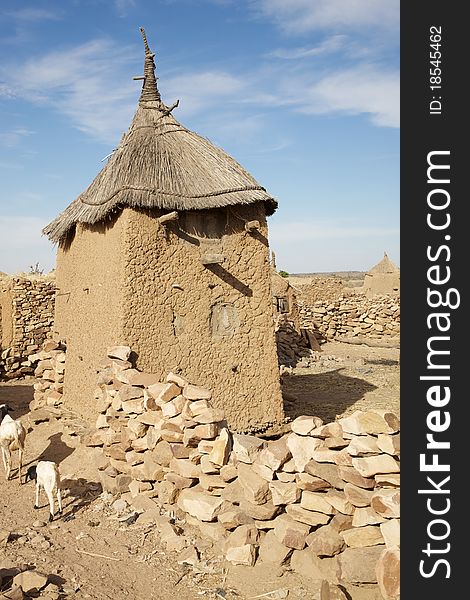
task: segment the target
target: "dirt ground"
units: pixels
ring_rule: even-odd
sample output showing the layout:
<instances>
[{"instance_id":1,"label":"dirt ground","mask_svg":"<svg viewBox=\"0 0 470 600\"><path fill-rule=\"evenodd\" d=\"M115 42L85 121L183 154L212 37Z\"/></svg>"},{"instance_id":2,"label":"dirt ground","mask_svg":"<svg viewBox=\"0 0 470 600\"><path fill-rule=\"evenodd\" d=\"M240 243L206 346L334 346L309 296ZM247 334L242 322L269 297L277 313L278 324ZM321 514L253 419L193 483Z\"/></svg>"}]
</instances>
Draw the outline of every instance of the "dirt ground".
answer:
<instances>
[{"instance_id":1,"label":"dirt ground","mask_svg":"<svg viewBox=\"0 0 470 600\"><path fill-rule=\"evenodd\" d=\"M193 565L178 564L179 553L164 551L154 525L136 523L117 512L112 503L117 499L102 493L90 456L91 449L80 446L77 436L67 434L67 418L30 425L26 443L23 474L29 465L40 459L53 460L59 464L64 488L63 515L47 524L48 508L46 497L40 496L40 510L34 510L34 486L32 482L20 485L15 467L12 481L5 482L2 464L0 468L0 591L9 587L9 574L27 567L48 575L52 584L39 597L51 599L70 598L99 600L143 599L174 600L212 599L245 600L257 598L261 600L313 598L310 580L286 569L257 564L254 568L230 566L207 544L199 543L200 559ZM286 396L286 413L293 418L301 414L316 414L326 422L359 409L386 408L399 415L399 350L329 342L322 346L321 359L308 368L298 368L283 378L283 390ZM0 383L0 403L7 402L14 408L13 416L28 425L29 404L33 391L31 382ZM350 600L381 600L377 586L347 586L344 590ZM2 530L10 533L8 543L2 542ZM13 461L16 468L17 452Z\"/></svg>"},{"instance_id":2,"label":"dirt ground","mask_svg":"<svg viewBox=\"0 0 470 600\"><path fill-rule=\"evenodd\" d=\"M371 408L387 409L400 416L399 392L400 374L400 357L399 348L371 347L363 344L359 345L330 341L321 345L320 359L309 367L296 367L292 375L284 375L282 382L282 388L286 400L285 411L288 416L294 418L303 414L320 416L325 423L334 421L336 417L341 417L352 413L356 410L367 410Z\"/></svg>"}]
</instances>

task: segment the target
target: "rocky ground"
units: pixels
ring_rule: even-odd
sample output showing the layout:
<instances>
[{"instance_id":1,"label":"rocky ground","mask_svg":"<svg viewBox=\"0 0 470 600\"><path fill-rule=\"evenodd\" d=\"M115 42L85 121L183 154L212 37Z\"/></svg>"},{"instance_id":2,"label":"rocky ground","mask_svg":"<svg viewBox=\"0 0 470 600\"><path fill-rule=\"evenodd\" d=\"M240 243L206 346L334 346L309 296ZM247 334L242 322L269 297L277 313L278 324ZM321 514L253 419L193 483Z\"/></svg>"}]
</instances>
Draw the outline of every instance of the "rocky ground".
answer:
<instances>
[{"instance_id":1,"label":"rocky ground","mask_svg":"<svg viewBox=\"0 0 470 600\"><path fill-rule=\"evenodd\" d=\"M319 591L308 575L260 564L252 568L233 566L222 560L209 541L202 542L195 532L196 547L191 553L167 552L162 544L158 527L136 517L120 499L101 492L96 473L90 461L90 449L80 445L74 432L79 426L73 414L34 424L28 418L32 389L31 383L17 382L0 385L0 403L7 402L15 409L13 415L29 426L25 454L25 468L40 458L59 462L64 488L63 515L51 523L47 523L48 509L46 498L41 496L41 509L34 511L34 486L32 482L20 485L15 469L13 480L6 482L0 466L0 591L11 589L12 577L28 568L22 585L32 589L29 596L53 599L72 598L99 600L131 598L139 599L186 600L201 598L236 600L296 598L320 598ZM315 414L328 422L357 410L385 407L399 415L399 350L328 342L310 366L294 368L292 374L283 375L283 388L286 398L286 413L293 418L301 414ZM377 586L349 586L343 590L350 600L381 600ZM32 590L35 585L42 588L38 594Z\"/></svg>"}]
</instances>

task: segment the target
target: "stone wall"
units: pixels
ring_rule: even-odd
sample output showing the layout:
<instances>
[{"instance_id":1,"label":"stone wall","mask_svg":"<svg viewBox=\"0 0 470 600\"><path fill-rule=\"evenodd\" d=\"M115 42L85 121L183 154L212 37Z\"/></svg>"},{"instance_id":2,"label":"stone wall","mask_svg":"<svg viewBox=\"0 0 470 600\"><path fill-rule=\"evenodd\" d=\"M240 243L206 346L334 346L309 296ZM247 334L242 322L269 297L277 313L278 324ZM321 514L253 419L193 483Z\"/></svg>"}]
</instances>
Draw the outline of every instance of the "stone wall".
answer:
<instances>
[{"instance_id":1,"label":"stone wall","mask_svg":"<svg viewBox=\"0 0 470 600\"><path fill-rule=\"evenodd\" d=\"M63 388L65 368L66 352L66 348L63 342L49 338L43 344L41 350L37 353L30 356L30 360L35 366L34 374L36 378L34 385L34 396L29 409L34 410L40 407L47 406L57 407L63 403Z\"/></svg>"},{"instance_id":2,"label":"stone wall","mask_svg":"<svg viewBox=\"0 0 470 600\"><path fill-rule=\"evenodd\" d=\"M400 469L400 438L398 417L384 410L359 411L326 425L316 416L301 416L289 424L287 432L273 439L233 433L228 428L223 411L212 406L211 390L193 385L180 375L169 373L162 382L158 376L137 370L130 361L131 348L121 347L110 348L98 374L94 394L96 424L81 435L82 443L94 449L95 462L103 489L134 510L138 522L156 524L167 551L190 551L192 528L213 542L227 561L237 565L253 566L257 561L279 566L284 565L314 580L326 581L334 597L347 598L340 594L341 585L375 584L385 600L395 600L399 595ZM55 367L64 373L60 349L50 347L49 354L44 351L39 367L48 387L56 372L47 361L55 356ZM55 403L55 398L48 401L47 393L34 406Z\"/></svg>"},{"instance_id":3,"label":"stone wall","mask_svg":"<svg viewBox=\"0 0 470 600\"><path fill-rule=\"evenodd\" d=\"M1 349L0 362L0 376L6 378L14 378L32 375L34 371L34 361L29 358L32 354L37 353L50 330L53 324L53 320L55 292L55 282L49 278L34 278L13 276L2 281L2 288L0 292Z\"/></svg>"},{"instance_id":4,"label":"stone wall","mask_svg":"<svg viewBox=\"0 0 470 600\"><path fill-rule=\"evenodd\" d=\"M301 327L319 332L325 339L346 338L369 338L373 339L392 338L398 338L400 333L400 301L399 297L387 295L376 295L369 299L363 294L355 293L350 295L342 296L331 302L321 300L308 305L299 300L299 308Z\"/></svg>"}]
</instances>

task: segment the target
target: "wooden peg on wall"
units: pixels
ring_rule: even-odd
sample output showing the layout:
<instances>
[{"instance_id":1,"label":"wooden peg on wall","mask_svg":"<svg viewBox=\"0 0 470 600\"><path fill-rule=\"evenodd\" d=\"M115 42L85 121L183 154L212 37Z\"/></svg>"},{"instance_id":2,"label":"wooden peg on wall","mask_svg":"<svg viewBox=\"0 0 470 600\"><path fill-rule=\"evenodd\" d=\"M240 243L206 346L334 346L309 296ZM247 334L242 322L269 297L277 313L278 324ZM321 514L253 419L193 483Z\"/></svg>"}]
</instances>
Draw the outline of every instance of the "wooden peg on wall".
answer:
<instances>
[{"instance_id":1,"label":"wooden peg on wall","mask_svg":"<svg viewBox=\"0 0 470 600\"><path fill-rule=\"evenodd\" d=\"M251 232L260 230L260 224L258 220L254 220L245 223L245 230L250 233Z\"/></svg>"},{"instance_id":2,"label":"wooden peg on wall","mask_svg":"<svg viewBox=\"0 0 470 600\"><path fill-rule=\"evenodd\" d=\"M223 263L225 259L223 255L219 254L205 254L201 256L201 261L203 265L219 264Z\"/></svg>"},{"instance_id":3,"label":"wooden peg on wall","mask_svg":"<svg viewBox=\"0 0 470 600\"><path fill-rule=\"evenodd\" d=\"M160 216L159 218L158 216L158 222L163 225L164 225L168 222L172 222L173 221L178 220L178 211L174 211Z\"/></svg>"}]
</instances>

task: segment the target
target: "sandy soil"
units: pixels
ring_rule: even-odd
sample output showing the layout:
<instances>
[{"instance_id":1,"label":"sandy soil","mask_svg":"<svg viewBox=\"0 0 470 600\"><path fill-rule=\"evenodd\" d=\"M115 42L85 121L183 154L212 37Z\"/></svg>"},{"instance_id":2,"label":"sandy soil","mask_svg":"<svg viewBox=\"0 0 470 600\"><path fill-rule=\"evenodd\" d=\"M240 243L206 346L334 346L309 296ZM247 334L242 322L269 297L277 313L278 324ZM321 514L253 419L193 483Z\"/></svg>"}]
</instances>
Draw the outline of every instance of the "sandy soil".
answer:
<instances>
[{"instance_id":1,"label":"sandy soil","mask_svg":"<svg viewBox=\"0 0 470 600\"><path fill-rule=\"evenodd\" d=\"M65 489L63 516L47 524L48 508L46 497L40 496L40 510L34 510L34 486L32 481L20 486L15 468L12 481L5 482L2 464L0 468L0 591L9 586L8 569L24 569L26 565L50 576L50 594L42 592L40 598L74 598L98 600L145 599L174 600L207 599L246 600L258 597L263 600L287 597L291 599L312 598L308 580L288 570L257 565L252 568L230 566L206 543L199 542L200 560L193 566L179 564L177 552L164 552L156 529L151 525L142 525L137 522L127 524L114 509L112 503L115 499L101 493L96 474L90 460L91 449L79 446L77 437L64 432L64 418L29 426L24 459L25 468L40 458L54 460L59 463ZM287 396L286 411L291 418L301 414L317 414L326 422L355 410L373 407L387 408L399 414L399 350L366 347L329 342L322 346L321 360L309 369L298 369L284 378L283 388ZM13 416L28 425L28 404L32 397L32 384L17 382L0 384L0 403L7 402L14 408ZM377 586L348 586L345 590L351 600L381 600ZM2 543L2 530L10 531L10 542Z\"/></svg>"},{"instance_id":2,"label":"sandy soil","mask_svg":"<svg viewBox=\"0 0 470 600\"><path fill-rule=\"evenodd\" d=\"M286 400L286 414L293 418L303 414L312 414L321 417L325 422L329 422L358 410L367 410L371 408L387 409L400 416L399 392L400 376L399 362L400 357L398 348L384 348L331 341L321 345L320 360L309 367L295 368L293 374L284 376L282 386Z\"/></svg>"}]
</instances>

